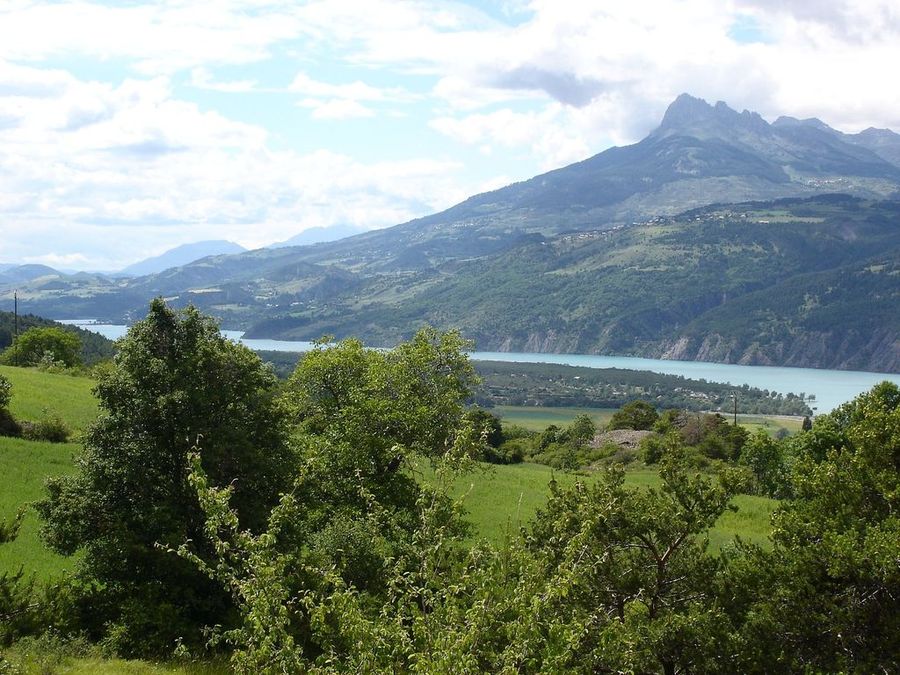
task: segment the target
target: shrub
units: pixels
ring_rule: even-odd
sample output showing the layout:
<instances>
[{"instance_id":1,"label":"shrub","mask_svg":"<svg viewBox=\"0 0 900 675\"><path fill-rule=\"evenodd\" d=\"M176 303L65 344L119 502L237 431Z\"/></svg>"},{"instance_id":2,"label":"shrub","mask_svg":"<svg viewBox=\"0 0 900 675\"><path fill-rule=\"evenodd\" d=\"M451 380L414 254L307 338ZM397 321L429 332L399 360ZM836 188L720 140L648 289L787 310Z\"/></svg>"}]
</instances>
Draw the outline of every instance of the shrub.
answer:
<instances>
[{"instance_id":1,"label":"shrub","mask_svg":"<svg viewBox=\"0 0 900 675\"><path fill-rule=\"evenodd\" d=\"M0 408L5 408L8 406L11 396L11 384L4 376L0 375Z\"/></svg>"},{"instance_id":2,"label":"shrub","mask_svg":"<svg viewBox=\"0 0 900 675\"><path fill-rule=\"evenodd\" d=\"M621 429L648 430L652 429L659 417L657 412L653 405L643 400L635 400L626 404L613 414L608 427L611 430Z\"/></svg>"},{"instance_id":3,"label":"shrub","mask_svg":"<svg viewBox=\"0 0 900 675\"><path fill-rule=\"evenodd\" d=\"M498 464L510 464L522 462L531 447L527 439L521 438L511 440L507 440L498 448L488 448L484 456L485 461Z\"/></svg>"},{"instance_id":4,"label":"shrub","mask_svg":"<svg viewBox=\"0 0 900 675\"><path fill-rule=\"evenodd\" d=\"M37 441L45 441L55 443L66 443L71 435L71 430L65 422L55 414L49 414L45 409L43 418L37 421L27 421L22 424L22 437L28 440Z\"/></svg>"},{"instance_id":5,"label":"shrub","mask_svg":"<svg viewBox=\"0 0 900 675\"><path fill-rule=\"evenodd\" d=\"M22 427L14 418L8 409L0 407L0 436L15 437L22 437Z\"/></svg>"}]
</instances>

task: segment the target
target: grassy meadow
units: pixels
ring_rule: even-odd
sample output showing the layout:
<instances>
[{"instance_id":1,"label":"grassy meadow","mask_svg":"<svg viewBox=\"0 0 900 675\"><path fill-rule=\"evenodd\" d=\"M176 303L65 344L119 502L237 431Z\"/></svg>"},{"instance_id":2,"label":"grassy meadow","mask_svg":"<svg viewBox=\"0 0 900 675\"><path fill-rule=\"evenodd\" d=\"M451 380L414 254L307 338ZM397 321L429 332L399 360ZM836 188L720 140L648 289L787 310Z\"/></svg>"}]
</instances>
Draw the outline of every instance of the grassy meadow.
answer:
<instances>
[{"instance_id":1,"label":"grassy meadow","mask_svg":"<svg viewBox=\"0 0 900 675\"><path fill-rule=\"evenodd\" d=\"M482 465L480 470L460 478L453 489L454 496L463 498L463 503L476 530L476 535L498 545L509 535L516 535L545 503L548 497L550 480L555 479L560 486L567 487L579 480L590 482L598 479L596 472L564 473L541 464L521 463L509 465ZM720 549L739 535L743 540L768 547L771 530L770 518L778 502L767 498L739 494L732 502L738 511L724 513L709 533L710 545L715 549ZM626 472L626 485L641 487L659 486L661 482L656 470L648 468L631 469ZM425 481L431 480L432 475L427 467L421 465L418 470Z\"/></svg>"},{"instance_id":2,"label":"grassy meadow","mask_svg":"<svg viewBox=\"0 0 900 675\"><path fill-rule=\"evenodd\" d=\"M0 473L3 477L4 490L0 490L0 519L9 520L23 506L42 497L45 478L74 472L73 456L80 451L79 435L98 414L98 404L91 391L95 383L89 378L47 373L25 368L0 367L0 373L9 380L12 386L10 410L18 420L37 420L47 415L59 416L73 431L73 442L58 444L0 437ZM0 547L0 574L22 568L42 581L54 578L73 567L75 560L57 555L45 547L38 537L39 521L33 510L28 510L17 539Z\"/></svg>"},{"instance_id":3,"label":"grassy meadow","mask_svg":"<svg viewBox=\"0 0 900 675\"><path fill-rule=\"evenodd\" d=\"M93 381L87 378L42 373L35 370L1 367L0 372L12 382L11 411L19 419L37 419L48 412L59 416L75 430L72 443L55 444L0 437L0 470L4 478L4 488L0 493L0 518L9 519L22 506L42 497L45 478L74 472L73 459L80 449L79 434L98 414L97 403L91 392ZM457 496L465 495L465 505L478 535L498 544L509 533L517 533L546 501L549 482L553 476L562 485L569 485L580 479L590 481L596 478L591 472L579 475L557 472L543 465L525 463L508 466L483 465L481 470L460 479L455 488ZM75 560L56 555L42 544L38 536L39 523L35 512L28 511L17 541L0 547L0 573L21 568L36 574L39 580L51 579L74 567ZM711 544L719 548L737 534L748 540L765 544L770 530L768 521L776 502L762 498L739 496L735 500L739 512L725 514L711 533ZM539 408L504 406L493 409L505 421L540 430L551 424L566 425L578 414L588 412L598 426L606 425L613 409ZM627 471L627 483L634 485L658 485L659 479L652 469L640 468ZM773 430L788 424L787 420L757 417L742 422ZM425 481L431 478L426 467L421 473Z\"/></svg>"},{"instance_id":4,"label":"grassy meadow","mask_svg":"<svg viewBox=\"0 0 900 675\"><path fill-rule=\"evenodd\" d=\"M10 381L12 388L10 411L19 420L37 420L49 413L57 415L62 419L77 433L87 427L98 415L98 403L91 391L95 383L91 378L41 372L35 369L31 369L0 366L0 374Z\"/></svg>"},{"instance_id":5,"label":"grassy meadow","mask_svg":"<svg viewBox=\"0 0 900 675\"><path fill-rule=\"evenodd\" d=\"M507 424L514 424L532 431L542 431L551 424L564 428L579 414L587 414L599 429L609 422L616 409L604 408L554 407L527 406L497 406L489 410ZM791 434L800 431L802 424L802 417L737 414L738 424L746 428L752 433L759 429L763 429L771 435L776 435L782 428ZM731 415L724 415L730 419Z\"/></svg>"},{"instance_id":6,"label":"grassy meadow","mask_svg":"<svg viewBox=\"0 0 900 675\"><path fill-rule=\"evenodd\" d=\"M12 382L13 392L10 408L17 419L34 420L48 414L60 416L75 432L71 443L55 444L0 437L0 469L4 489L0 491L0 519L11 519L19 508L42 497L45 478L74 472L74 457L80 450L80 434L99 413L92 391L92 379L49 374L31 370L2 367L0 372ZM551 478L568 487L577 480L596 481L597 473L575 474L556 472L543 465L526 463L504 466L482 464L478 470L459 479L453 489L455 495L463 498L476 535L499 545L508 536L516 536L546 501ZM136 675L160 675L165 674L204 675L228 672L227 665L214 662L182 663L156 663L108 658L93 647L82 653L72 647L44 645L41 640L25 640L0 654L18 673L64 673L74 675L125 673ZM39 521L33 510L28 510L17 540L0 547L0 574L23 569L41 582L52 580L75 568L77 560L57 555L44 546L39 537ZM739 511L724 514L709 535L712 549L721 549L737 535L764 546L768 544L770 516L777 503L768 499L740 495L733 501ZM565 425L581 412L588 412L599 427L607 423L613 410L503 408L494 410L506 420L538 431L550 424ZM655 486L660 482L655 470L640 468L627 471L626 482L635 486ZM433 474L423 461L415 471L420 480L433 480ZM760 419L759 424L768 424L770 420Z\"/></svg>"},{"instance_id":7,"label":"grassy meadow","mask_svg":"<svg viewBox=\"0 0 900 675\"><path fill-rule=\"evenodd\" d=\"M607 425L616 409L605 408L548 407L526 406L497 406L489 410L495 415L501 418L504 422L517 425L532 431L542 431L551 424L561 427L568 425L577 416L581 414L588 414L598 428Z\"/></svg>"}]
</instances>

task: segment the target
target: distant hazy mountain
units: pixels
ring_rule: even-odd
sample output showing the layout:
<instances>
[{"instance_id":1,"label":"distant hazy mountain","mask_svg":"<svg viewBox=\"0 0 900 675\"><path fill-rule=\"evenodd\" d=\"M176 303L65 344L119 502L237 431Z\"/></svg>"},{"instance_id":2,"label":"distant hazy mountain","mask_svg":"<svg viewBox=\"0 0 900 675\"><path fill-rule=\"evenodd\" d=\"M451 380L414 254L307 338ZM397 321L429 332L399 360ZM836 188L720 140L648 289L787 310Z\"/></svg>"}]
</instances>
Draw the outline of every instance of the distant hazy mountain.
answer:
<instances>
[{"instance_id":1,"label":"distant hazy mountain","mask_svg":"<svg viewBox=\"0 0 900 675\"><path fill-rule=\"evenodd\" d=\"M160 294L176 305L192 303L219 317L227 328L246 328L251 336L296 339L356 335L374 345L389 345L427 322L442 328L459 327L483 349L633 354L739 362L900 371L900 212L900 136L884 129L844 135L818 120L780 119L772 125L756 114L682 95L670 105L659 127L637 144L607 150L586 160L470 199L442 212L392 227L309 246L292 246L214 256L138 278L117 281L87 276L35 281L27 289L35 310L54 317L97 317L117 321L143 317L149 299Z\"/></svg>"},{"instance_id":2,"label":"distant hazy mountain","mask_svg":"<svg viewBox=\"0 0 900 675\"><path fill-rule=\"evenodd\" d=\"M233 242L222 240L210 240L181 245L156 256L135 263L121 270L118 274L122 276L130 276L134 277L157 273L170 268L184 265L208 256L227 254L237 254L247 250Z\"/></svg>"},{"instance_id":3,"label":"distant hazy mountain","mask_svg":"<svg viewBox=\"0 0 900 675\"><path fill-rule=\"evenodd\" d=\"M311 227L284 241L272 244L267 248L280 248L292 246L302 246L334 241L362 233L366 229L355 226L339 224L327 227Z\"/></svg>"},{"instance_id":4,"label":"distant hazy mountain","mask_svg":"<svg viewBox=\"0 0 900 675\"><path fill-rule=\"evenodd\" d=\"M61 276L60 272L48 266L37 264L27 264L25 265L10 265L4 269L0 269L0 285L17 284L23 284L43 277L54 276Z\"/></svg>"}]
</instances>

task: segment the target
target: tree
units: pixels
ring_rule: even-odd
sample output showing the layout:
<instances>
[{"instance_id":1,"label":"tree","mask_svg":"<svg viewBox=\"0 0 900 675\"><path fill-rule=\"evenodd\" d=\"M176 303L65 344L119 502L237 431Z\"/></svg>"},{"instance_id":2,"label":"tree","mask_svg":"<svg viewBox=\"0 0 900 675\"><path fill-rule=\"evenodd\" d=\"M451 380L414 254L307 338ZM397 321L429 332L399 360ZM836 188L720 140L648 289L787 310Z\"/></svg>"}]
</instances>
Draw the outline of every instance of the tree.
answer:
<instances>
[{"instance_id":1,"label":"tree","mask_svg":"<svg viewBox=\"0 0 900 675\"><path fill-rule=\"evenodd\" d=\"M786 456L784 443L760 429L745 443L741 452L739 462L750 469L754 477L754 493L778 499L787 498L791 493L789 471L786 462Z\"/></svg>"},{"instance_id":2,"label":"tree","mask_svg":"<svg viewBox=\"0 0 900 675\"><path fill-rule=\"evenodd\" d=\"M3 572L0 576L0 646L11 640L16 632L15 619L26 611L30 600L31 584L22 583L25 574L23 569L15 573ZM18 534L25 512L23 507L10 522L0 521L0 545L14 541ZM0 653L0 671L4 663Z\"/></svg>"},{"instance_id":3,"label":"tree","mask_svg":"<svg viewBox=\"0 0 900 675\"><path fill-rule=\"evenodd\" d=\"M583 447L593 440L596 430L596 426L590 416L586 414L579 414L572 422L566 430L569 441L578 447Z\"/></svg>"},{"instance_id":4,"label":"tree","mask_svg":"<svg viewBox=\"0 0 900 675\"><path fill-rule=\"evenodd\" d=\"M466 413L466 419L477 429L481 430L484 435L486 444L490 447L496 449L504 442L504 435L502 425L500 419L495 415L481 407L476 406L469 409Z\"/></svg>"},{"instance_id":5,"label":"tree","mask_svg":"<svg viewBox=\"0 0 900 675\"><path fill-rule=\"evenodd\" d=\"M412 339L388 351L365 349L360 341L351 338L334 344L322 340L301 359L286 385L284 397L297 423L304 457L309 457L306 478L296 497L309 507L294 527L303 546L337 568L347 581L371 591L384 585L384 561L397 555L416 525L415 507L422 491L411 473L415 458L429 460L443 456L454 444L463 428L481 434L467 418L464 404L477 378L464 350L469 346L456 332L440 333L430 328L420 330ZM370 508L373 501L396 522L392 530L378 529L359 516ZM478 456L485 454L487 446L480 442Z\"/></svg>"},{"instance_id":6,"label":"tree","mask_svg":"<svg viewBox=\"0 0 900 675\"><path fill-rule=\"evenodd\" d=\"M158 546L178 546L187 540L202 541L203 516L195 493L188 484L187 453L196 445L203 449L203 466L214 485L233 485L235 506L242 526L253 530L264 526L268 511L289 484L295 467L294 455L288 444L286 413L276 399L277 380L253 352L222 337L215 323L191 307L177 314L159 299L152 301L147 318L135 324L121 342L112 370L101 378L95 390L103 413L86 434L77 474L48 481L48 497L36 506L44 519L43 536L55 550L68 555L83 551L79 565L83 579L99 583L105 598L118 609L109 618L108 640L124 653L169 652L176 638L198 642L201 627L228 618L229 598L190 565L162 551Z\"/></svg>"},{"instance_id":7,"label":"tree","mask_svg":"<svg viewBox=\"0 0 900 675\"><path fill-rule=\"evenodd\" d=\"M396 472L406 453L413 452L426 456L439 456L450 446L465 412L464 404L477 378L464 350L470 346L457 332L440 333L430 327L416 333L412 339L389 351L366 350L358 340L348 339L334 345L321 341L301 359L287 384L286 397L303 431L372 448L380 457L372 457L376 471Z\"/></svg>"},{"instance_id":8,"label":"tree","mask_svg":"<svg viewBox=\"0 0 900 675\"><path fill-rule=\"evenodd\" d=\"M757 552L757 563L750 570L750 581L761 589L751 595L744 641L755 648L751 656L758 660L749 670L831 672L900 672L900 494L900 387L884 382L817 420L812 430L794 437L795 460L792 478L795 496L775 513L772 553Z\"/></svg>"},{"instance_id":9,"label":"tree","mask_svg":"<svg viewBox=\"0 0 900 675\"><path fill-rule=\"evenodd\" d=\"M481 428L464 407L474 375L458 335L426 329L391 351L366 350L359 341L321 342L300 361L285 390L285 400L296 416L299 451L297 476L270 515L265 533L245 532L234 507L234 488L213 486L195 453L191 478L208 519L205 535L213 544L217 559L212 562L181 546L177 552L227 588L244 618L241 626L225 632L223 638L237 647L232 662L238 672L300 672L325 663L319 672L337 672L347 662L346 672L410 671L412 663L429 672L420 657L407 657L422 633L435 634L449 625L435 614L435 595L458 593L451 581L455 562L464 552L460 537L468 531L459 520L460 508L447 495L454 478L485 450ZM438 489L416 483L412 475L421 460L431 460Z\"/></svg>"},{"instance_id":10,"label":"tree","mask_svg":"<svg viewBox=\"0 0 900 675\"><path fill-rule=\"evenodd\" d=\"M11 346L4 351L0 360L7 365L36 366L43 360L49 359L66 367L78 366L81 362L81 342L78 336L73 333L62 328L54 327L38 328L31 328L20 335L14 340Z\"/></svg>"},{"instance_id":11,"label":"tree","mask_svg":"<svg viewBox=\"0 0 900 675\"><path fill-rule=\"evenodd\" d=\"M708 552L705 534L727 508L734 489L725 480L720 486L682 467L675 450L662 460L660 489L627 488L622 469L612 469L591 485L579 483L567 491L554 488L547 506L536 516L527 542L538 562L536 589L515 621L520 623L517 648L522 658L510 671L587 672L708 672L717 662L721 668L729 651L728 620L717 607L715 580L722 566L721 558ZM534 661L543 661L543 668L532 668Z\"/></svg>"},{"instance_id":12,"label":"tree","mask_svg":"<svg viewBox=\"0 0 900 675\"><path fill-rule=\"evenodd\" d=\"M655 408L648 402L641 400L636 400L626 404L613 414L608 428L612 430L619 429L648 430L652 429L658 418L658 414Z\"/></svg>"}]
</instances>

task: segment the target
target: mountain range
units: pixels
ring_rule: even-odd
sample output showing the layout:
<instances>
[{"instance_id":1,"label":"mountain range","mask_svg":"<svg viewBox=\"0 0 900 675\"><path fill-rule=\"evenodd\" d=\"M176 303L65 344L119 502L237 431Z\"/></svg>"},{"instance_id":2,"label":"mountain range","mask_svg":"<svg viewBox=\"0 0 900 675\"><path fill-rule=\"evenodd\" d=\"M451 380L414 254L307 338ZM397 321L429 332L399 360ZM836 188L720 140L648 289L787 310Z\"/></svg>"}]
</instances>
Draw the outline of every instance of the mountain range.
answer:
<instances>
[{"instance_id":1,"label":"mountain range","mask_svg":"<svg viewBox=\"0 0 900 675\"><path fill-rule=\"evenodd\" d=\"M427 322L443 328L459 327L483 349L627 354L721 361L900 371L900 253L900 136L884 129L845 135L816 119L780 118L770 124L756 114L682 95L670 105L659 127L635 145L612 148L586 160L470 199L442 212L392 227L331 242L214 256L152 274L122 281L87 275L35 279L22 290L32 311L60 318L100 318L117 322L141 317L150 298L161 294L175 304L193 303L220 317L227 328L246 328L249 336L306 339L324 334L358 335L371 344L389 345Z\"/></svg>"},{"instance_id":2,"label":"mountain range","mask_svg":"<svg viewBox=\"0 0 900 675\"><path fill-rule=\"evenodd\" d=\"M208 256L243 253L246 249L233 242L222 240L211 240L185 244L169 250L159 255L145 259L124 268L117 275L134 277L158 273L171 268L188 264Z\"/></svg>"}]
</instances>

